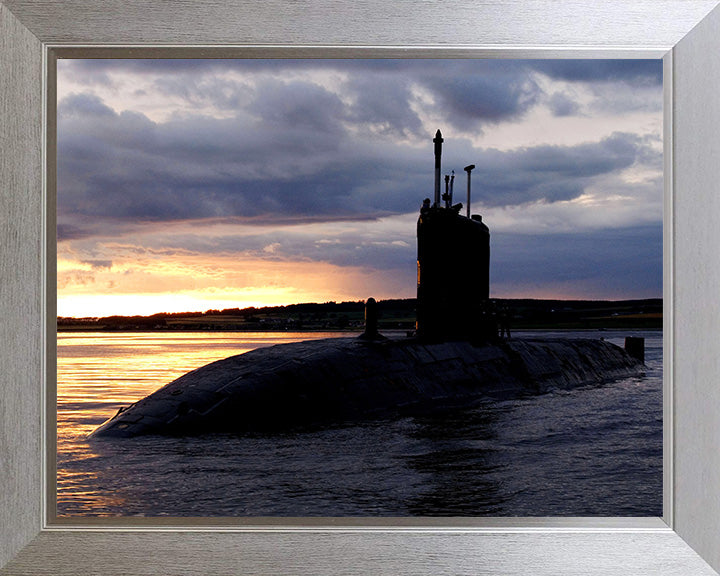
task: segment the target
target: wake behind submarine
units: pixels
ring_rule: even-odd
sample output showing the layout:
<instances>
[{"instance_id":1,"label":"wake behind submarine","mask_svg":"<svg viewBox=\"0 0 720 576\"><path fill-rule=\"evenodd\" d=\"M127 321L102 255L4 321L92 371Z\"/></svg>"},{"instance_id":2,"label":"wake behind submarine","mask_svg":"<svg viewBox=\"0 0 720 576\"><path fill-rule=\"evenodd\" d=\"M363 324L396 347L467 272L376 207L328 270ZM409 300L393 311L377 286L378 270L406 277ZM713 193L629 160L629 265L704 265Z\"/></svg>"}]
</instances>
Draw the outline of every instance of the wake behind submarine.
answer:
<instances>
[{"instance_id":1,"label":"wake behind submarine","mask_svg":"<svg viewBox=\"0 0 720 576\"><path fill-rule=\"evenodd\" d=\"M490 233L480 216L470 214L470 182L473 165L467 166L467 215L461 215L462 204L453 204L454 175L445 177L445 193L440 196L442 137L439 129L433 139L435 159L434 201L424 200L417 225L418 265L416 333L411 337L388 339L378 333L375 300L367 301L365 331L360 337L323 339L271 346L220 360L192 371L123 409L93 432L90 437L127 437L150 434L179 436L221 432L232 433L276 432L299 428L402 415L424 414L448 407L461 407L488 399L507 398L596 384L645 372L641 355L600 339L510 339L505 314L493 308L489 296Z\"/></svg>"}]
</instances>

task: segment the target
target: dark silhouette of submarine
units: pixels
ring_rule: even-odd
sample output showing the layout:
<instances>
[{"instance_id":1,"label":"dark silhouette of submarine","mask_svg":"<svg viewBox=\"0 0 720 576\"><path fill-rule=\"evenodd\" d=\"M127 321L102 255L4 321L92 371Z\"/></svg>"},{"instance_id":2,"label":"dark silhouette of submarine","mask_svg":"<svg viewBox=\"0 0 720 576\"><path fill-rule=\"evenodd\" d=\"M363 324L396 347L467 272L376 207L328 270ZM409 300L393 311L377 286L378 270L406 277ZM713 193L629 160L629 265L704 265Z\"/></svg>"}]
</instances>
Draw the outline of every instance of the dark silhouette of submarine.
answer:
<instances>
[{"instance_id":1,"label":"dark silhouette of submarine","mask_svg":"<svg viewBox=\"0 0 720 576\"><path fill-rule=\"evenodd\" d=\"M445 194L440 194L440 170L443 139L439 130L435 136L435 198L424 200L417 225L418 253L417 320L415 335L394 340L383 336L377 330L376 302L371 298L366 305L365 333L356 338L333 338L270 346L214 362L188 373L119 412L93 432L90 437L124 437L149 434L172 435L194 435L217 432L234 433L272 432L372 418L424 414L451 407L460 407L488 399L513 397L596 384L643 373L642 350L625 349L601 339L511 339L504 312L494 308L489 298L490 231L479 215L470 215L470 174L474 166L468 166L467 216L460 215L462 204L452 204L454 177L445 177Z\"/></svg>"}]
</instances>

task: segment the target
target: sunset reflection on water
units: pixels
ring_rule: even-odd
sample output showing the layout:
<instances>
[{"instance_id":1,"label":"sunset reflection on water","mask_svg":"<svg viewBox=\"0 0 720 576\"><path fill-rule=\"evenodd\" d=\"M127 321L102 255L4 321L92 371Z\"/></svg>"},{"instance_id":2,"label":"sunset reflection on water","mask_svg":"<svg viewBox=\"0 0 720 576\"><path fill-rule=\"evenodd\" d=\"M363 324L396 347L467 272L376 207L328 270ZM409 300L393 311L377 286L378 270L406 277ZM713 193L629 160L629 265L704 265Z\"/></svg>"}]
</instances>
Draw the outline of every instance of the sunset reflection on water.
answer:
<instances>
[{"instance_id":1,"label":"sunset reflection on water","mask_svg":"<svg viewBox=\"0 0 720 576\"><path fill-rule=\"evenodd\" d=\"M95 333L63 332L57 334L57 486L58 500L66 509L81 513L83 509L99 514L108 509L115 509L123 503L117 494L86 488L97 484L98 459L107 458L101 453L102 444L88 442L87 437L94 429L116 413L120 407L129 405L184 374L208 363L257 348L279 344L341 335L337 333L275 332L250 333L184 332L180 333L150 332Z\"/></svg>"},{"instance_id":2,"label":"sunset reflection on water","mask_svg":"<svg viewBox=\"0 0 720 576\"><path fill-rule=\"evenodd\" d=\"M174 517L437 516L657 516L662 513L662 348L662 331L533 333L533 337L602 338L619 345L628 334L646 338L646 374L591 386L469 406L436 414L362 421L280 434L215 434L185 437L86 438L89 433L123 406L133 402L191 369L260 346L331 336L326 333L63 333L59 335L57 514L63 518L154 516Z\"/></svg>"}]
</instances>

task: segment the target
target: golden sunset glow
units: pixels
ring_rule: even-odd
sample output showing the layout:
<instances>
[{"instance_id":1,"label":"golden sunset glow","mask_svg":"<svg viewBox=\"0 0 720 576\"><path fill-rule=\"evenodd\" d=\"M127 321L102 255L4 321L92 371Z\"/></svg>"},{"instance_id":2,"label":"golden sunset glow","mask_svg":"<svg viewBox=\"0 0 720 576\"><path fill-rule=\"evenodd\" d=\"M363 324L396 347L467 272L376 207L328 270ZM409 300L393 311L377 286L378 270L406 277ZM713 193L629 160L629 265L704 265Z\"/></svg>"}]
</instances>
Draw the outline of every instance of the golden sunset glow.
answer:
<instances>
[{"instance_id":1,"label":"golden sunset glow","mask_svg":"<svg viewBox=\"0 0 720 576\"><path fill-rule=\"evenodd\" d=\"M68 259L58 259L58 315L70 317L99 317L113 315L148 315L160 312L202 311L217 309L272 306L306 302L351 301L373 296L378 298L411 297L414 286L404 286L402 281L388 282L380 272L356 267L340 267L321 262L274 262L218 256L209 261L206 256L186 255L161 262L148 261L120 262L109 267L93 267Z\"/></svg>"}]
</instances>

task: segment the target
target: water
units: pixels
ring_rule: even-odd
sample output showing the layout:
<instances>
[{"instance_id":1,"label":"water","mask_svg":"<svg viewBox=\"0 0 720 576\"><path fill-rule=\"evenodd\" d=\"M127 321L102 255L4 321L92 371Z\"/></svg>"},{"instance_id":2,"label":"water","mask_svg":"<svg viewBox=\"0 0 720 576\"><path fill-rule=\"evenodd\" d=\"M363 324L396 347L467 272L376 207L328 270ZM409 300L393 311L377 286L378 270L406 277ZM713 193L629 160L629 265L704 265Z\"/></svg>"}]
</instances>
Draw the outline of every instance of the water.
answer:
<instances>
[{"instance_id":1,"label":"water","mask_svg":"<svg viewBox=\"0 0 720 576\"><path fill-rule=\"evenodd\" d=\"M661 516L662 508L662 332L562 332L563 337L603 337L619 345L627 335L645 336L647 374L606 384L507 401L495 401L430 417L402 418L276 435L212 435L196 438L148 437L86 441L87 435L118 410L186 372L214 360L262 346L328 336L316 333L58 333L58 516L94 516L286 516Z\"/></svg>"}]
</instances>

